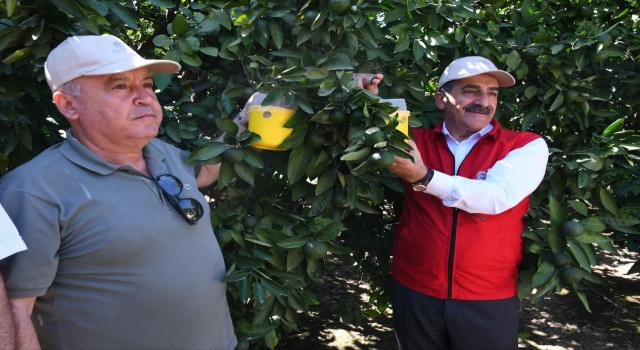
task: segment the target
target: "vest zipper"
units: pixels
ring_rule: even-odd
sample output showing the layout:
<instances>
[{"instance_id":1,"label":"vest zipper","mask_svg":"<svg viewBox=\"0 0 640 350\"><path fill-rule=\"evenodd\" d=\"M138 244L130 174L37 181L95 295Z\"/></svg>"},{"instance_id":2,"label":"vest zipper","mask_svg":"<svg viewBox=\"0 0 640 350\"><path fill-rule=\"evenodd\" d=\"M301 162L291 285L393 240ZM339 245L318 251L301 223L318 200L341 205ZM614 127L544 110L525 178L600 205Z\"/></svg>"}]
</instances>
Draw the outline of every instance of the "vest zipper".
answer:
<instances>
[{"instance_id":1,"label":"vest zipper","mask_svg":"<svg viewBox=\"0 0 640 350\"><path fill-rule=\"evenodd\" d=\"M448 267L448 284L447 299L451 299L452 297L453 278L454 258L455 246L456 242L457 220L459 208L453 208L452 226L450 244L449 250Z\"/></svg>"},{"instance_id":2,"label":"vest zipper","mask_svg":"<svg viewBox=\"0 0 640 350\"><path fill-rule=\"evenodd\" d=\"M449 250L448 265L447 288L447 299L452 299L453 280L453 276L454 260L456 240L457 228L457 221L459 209L457 208L453 208L453 212L451 234ZM481 141L487 137L491 132L481 137L473 146L469 151L463 160L462 160L458 169L462 167L462 165L471 153ZM454 164L453 175L457 176L458 171L456 171L455 166L455 156L448 147L446 148L449 149L449 153L453 156L454 160ZM486 218L481 216L477 216L480 220L486 221Z\"/></svg>"}]
</instances>

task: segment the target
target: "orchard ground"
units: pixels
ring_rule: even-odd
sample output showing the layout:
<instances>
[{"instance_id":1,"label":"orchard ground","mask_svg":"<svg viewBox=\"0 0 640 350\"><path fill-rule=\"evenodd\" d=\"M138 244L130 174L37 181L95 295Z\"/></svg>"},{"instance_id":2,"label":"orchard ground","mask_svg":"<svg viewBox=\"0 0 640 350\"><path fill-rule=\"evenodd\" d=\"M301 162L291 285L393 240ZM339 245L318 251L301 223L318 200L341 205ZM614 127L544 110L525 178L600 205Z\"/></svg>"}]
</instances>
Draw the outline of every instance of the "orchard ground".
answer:
<instances>
[{"instance_id":1,"label":"orchard ground","mask_svg":"<svg viewBox=\"0 0 640 350\"><path fill-rule=\"evenodd\" d=\"M640 278L638 274L631 275L625 274L640 255L621 250L620 255L602 254L599 258L601 263L593 269L606 278L607 284L599 285L591 284L586 287L591 313L587 312L575 295L563 292L550 294L541 302L533 305L529 299L523 299L520 324L520 349L566 350L573 349L601 349L630 350L640 349ZM354 304L356 300L364 298L369 286L361 280L359 272L349 262L335 258L328 258L325 283L311 288L322 304L312 309L309 316L300 319L299 332L277 348L289 350L299 349L310 350L332 349L347 350L392 350L397 348L393 332L390 312L372 321L364 320L359 328L341 323L338 314Z\"/></svg>"}]
</instances>

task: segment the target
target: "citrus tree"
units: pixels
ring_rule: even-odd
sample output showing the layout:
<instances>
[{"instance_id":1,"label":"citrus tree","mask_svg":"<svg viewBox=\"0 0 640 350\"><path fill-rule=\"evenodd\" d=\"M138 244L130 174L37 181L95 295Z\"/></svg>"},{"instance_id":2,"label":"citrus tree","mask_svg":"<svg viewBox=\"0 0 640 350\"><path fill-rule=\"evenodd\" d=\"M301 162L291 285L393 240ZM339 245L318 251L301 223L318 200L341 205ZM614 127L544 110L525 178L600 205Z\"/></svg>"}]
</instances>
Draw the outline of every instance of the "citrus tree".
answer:
<instances>
[{"instance_id":1,"label":"citrus tree","mask_svg":"<svg viewBox=\"0 0 640 350\"><path fill-rule=\"evenodd\" d=\"M297 328L297 320L319 302L308 287L326 278L323 268L328 254L356 261L373 288L369 303L344 308L342 319L356 323L384 312L390 303L386 289L393 229L401 210L402 185L386 168L392 155L405 156L407 136L399 131L393 107L379 98L404 98L411 112L410 124L415 127L433 127L442 117L433 100L438 77L449 62L460 55L483 55L513 74L519 83L501 93L501 103L496 116L505 127L543 134L551 150L546 178L532 197L526 221L525 259L521 266L519 293L538 301L549 292L568 288L589 308L584 284L603 282L592 271L599 248L615 253L621 246L638 252L638 226L640 222L638 153L638 93L640 89L640 38L636 0L598 1L498 1L288 0L243 1L131 0L5 0L0 3L0 175L62 139L59 132L68 126L55 109L43 76L43 64L49 51L69 35L111 33L120 37L146 57L168 58L183 64L180 75L155 75L154 80L166 116L160 135L169 142L192 151L192 162L222 163L219 182L204 192L211 198L213 226L226 258L229 301L241 349L252 344L274 348ZM267 94L265 105L282 100L298 109L285 126L293 132L275 151L251 147L260 137L249 131L240 133L232 120L255 90ZM378 97L357 87L352 76L357 72L384 73ZM222 141L212 140L224 133Z\"/></svg>"}]
</instances>

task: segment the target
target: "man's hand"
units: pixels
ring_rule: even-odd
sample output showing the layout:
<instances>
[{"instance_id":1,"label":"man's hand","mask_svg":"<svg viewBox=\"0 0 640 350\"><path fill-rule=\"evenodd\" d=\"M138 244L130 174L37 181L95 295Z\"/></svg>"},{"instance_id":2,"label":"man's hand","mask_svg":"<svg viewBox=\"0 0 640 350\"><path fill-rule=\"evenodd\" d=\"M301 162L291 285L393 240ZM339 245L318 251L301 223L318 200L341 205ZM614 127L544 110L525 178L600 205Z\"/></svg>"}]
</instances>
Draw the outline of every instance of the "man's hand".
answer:
<instances>
[{"instance_id":1,"label":"man's hand","mask_svg":"<svg viewBox=\"0 0 640 350\"><path fill-rule=\"evenodd\" d=\"M426 174L428 169L423 162L420 152L418 151L414 141L408 141L408 143L412 148L410 154L414 159L415 163L409 159L399 157L395 157L394 162L389 166L388 170L397 175L404 180L410 183L414 183L422 179Z\"/></svg>"},{"instance_id":2,"label":"man's hand","mask_svg":"<svg viewBox=\"0 0 640 350\"><path fill-rule=\"evenodd\" d=\"M358 87L368 90L374 94L378 95L379 91L378 86L383 78L383 74L358 73L353 74L353 79L356 80Z\"/></svg>"}]
</instances>

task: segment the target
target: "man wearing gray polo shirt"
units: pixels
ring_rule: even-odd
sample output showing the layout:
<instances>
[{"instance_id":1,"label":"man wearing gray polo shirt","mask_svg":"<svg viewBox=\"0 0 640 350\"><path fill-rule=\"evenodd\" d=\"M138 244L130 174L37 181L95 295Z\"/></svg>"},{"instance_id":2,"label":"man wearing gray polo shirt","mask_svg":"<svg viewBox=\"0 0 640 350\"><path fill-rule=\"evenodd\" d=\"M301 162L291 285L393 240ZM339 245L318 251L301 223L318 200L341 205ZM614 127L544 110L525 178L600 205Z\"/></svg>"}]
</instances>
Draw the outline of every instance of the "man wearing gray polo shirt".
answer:
<instances>
[{"instance_id":1,"label":"man wearing gray polo shirt","mask_svg":"<svg viewBox=\"0 0 640 350\"><path fill-rule=\"evenodd\" d=\"M233 349L237 344L225 294L225 285L221 280L225 272L225 263L211 227L209 205L197 188L212 184L218 177L219 165L197 168L187 163L187 153L155 138L162 119L162 110L154 92L151 73L177 73L181 66L173 61L144 59L116 37L105 35L70 37L51 52L45 64L45 74L58 109L71 125L65 141L48 149L32 160L0 179L0 201L20 231L29 249L6 259L2 266L11 305L16 317L18 348L77 349Z\"/></svg>"},{"instance_id":2,"label":"man wearing gray polo shirt","mask_svg":"<svg viewBox=\"0 0 640 350\"><path fill-rule=\"evenodd\" d=\"M58 109L71 125L65 141L46 150L35 158L0 179L0 201L23 235L29 250L8 259L0 267L6 276L7 291L15 318L19 349L176 349L233 349L237 343L225 295L225 285L221 280L225 272L225 265L211 225L209 205L198 189L214 183L219 176L219 164L196 167L187 163L188 153L156 139L162 118L162 109L155 95L151 73L177 73L181 66L173 61L144 59L115 36L71 36L50 53L45 64L45 75ZM354 74L358 86L376 93L383 74ZM240 124L246 123L246 107L235 121ZM255 95L248 104L259 104L262 97Z\"/></svg>"}]
</instances>

